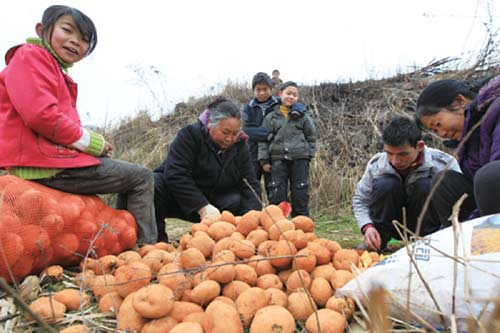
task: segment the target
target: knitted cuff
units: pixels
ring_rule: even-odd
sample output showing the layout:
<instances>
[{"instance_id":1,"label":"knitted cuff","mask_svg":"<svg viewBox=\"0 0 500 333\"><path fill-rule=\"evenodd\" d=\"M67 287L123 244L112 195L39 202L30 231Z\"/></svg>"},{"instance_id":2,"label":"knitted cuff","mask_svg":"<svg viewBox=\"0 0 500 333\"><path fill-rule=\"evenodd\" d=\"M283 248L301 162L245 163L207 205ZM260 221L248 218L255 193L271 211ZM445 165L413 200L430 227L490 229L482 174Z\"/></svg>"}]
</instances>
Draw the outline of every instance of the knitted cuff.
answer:
<instances>
[{"instance_id":1,"label":"knitted cuff","mask_svg":"<svg viewBox=\"0 0 500 333\"><path fill-rule=\"evenodd\" d=\"M90 140L89 144L87 148L84 152L89 154L93 156L101 156L102 153L104 149L105 143L104 137L102 135L90 130L89 129L90 136Z\"/></svg>"}]
</instances>

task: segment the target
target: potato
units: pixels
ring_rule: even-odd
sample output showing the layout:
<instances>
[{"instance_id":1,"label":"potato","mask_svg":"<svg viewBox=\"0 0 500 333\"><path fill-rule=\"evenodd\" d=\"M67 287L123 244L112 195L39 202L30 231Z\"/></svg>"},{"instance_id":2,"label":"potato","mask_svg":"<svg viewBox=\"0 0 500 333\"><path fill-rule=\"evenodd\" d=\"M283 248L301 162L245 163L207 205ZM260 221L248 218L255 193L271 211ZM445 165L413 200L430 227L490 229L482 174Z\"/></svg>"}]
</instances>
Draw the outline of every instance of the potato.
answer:
<instances>
[{"instance_id":1,"label":"potato","mask_svg":"<svg viewBox=\"0 0 500 333\"><path fill-rule=\"evenodd\" d=\"M176 252L176 250L173 245L165 242L158 242L154 244L154 247L157 249L163 250L169 252Z\"/></svg>"},{"instance_id":2,"label":"potato","mask_svg":"<svg viewBox=\"0 0 500 333\"><path fill-rule=\"evenodd\" d=\"M32 311L40 316L44 320L49 324L53 324L63 319L66 311L66 306L53 298L45 297L41 297L36 300L29 305L29 307ZM26 313L26 319L30 321L34 319L30 315Z\"/></svg>"},{"instance_id":3,"label":"potato","mask_svg":"<svg viewBox=\"0 0 500 333\"><path fill-rule=\"evenodd\" d=\"M323 277L324 278L328 281L330 281L332 275L335 270L335 269L331 263L328 264L320 265L315 268L311 274L312 279L319 277Z\"/></svg>"},{"instance_id":4,"label":"potato","mask_svg":"<svg viewBox=\"0 0 500 333\"><path fill-rule=\"evenodd\" d=\"M209 303L216 297L220 295L221 290L221 286L216 281L210 280L200 282L196 287L194 287L191 292L190 295L192 302L203 306Z\"/></svg>"},{"instance_id":5,"label":"potato","mask_svg":"<svg viewBox=\"0 0 500 333\"><path fill-rule=\"evenodd\" d=\"M276 205L269 205L263 209L260 218L260 223L264 228L267 231L269 231L270 227L277 222L285 218L281 209L281 208Z\"/></svg>"},{"instance_id":6,"label":"potato","mask_svg":"<svg viewBox=\"0 0 500 333\"><path fill-rule=\"evenodd\" d=\"M91 270L86 270L84 274L83 272L77 274L73 279L74 284L77 286L85 289L89 287L92 283L96 276L94 272Z\"/></svg>"},{"instance_id":7,"label":"potato","mask_svg":"<svg viewBox=\"0 0 500 333\"><path fill-rule=\"evenodd\" d=\"M209 226L208 233L210 237L217 241L225 237L229 237L235 230L236 232L236 228L233 224L226 222L215 222Z\"/></svg>"},{"instance_id":8,"label":"potato","mask_svg":"<svg viewBox=\"0 0 500 333\"><path fill-rule=\"evenodd\" d=\"M117 291L116 278L112 275L107 274L103 275L100 275L95 277L89 285L94 295L97 299L100 299L100 297L109 292Z\"/></svg>"},{"instance_id":9,"label":"potato","mask_svg":"<svg viewBox=\"0 0 500 333\"><path fill-rule=\"evenodd\" d=\"M183 322L194 322L198 323L202 326L203 326L205 321L206 321L206 313L204 312L196 312L188 315L183 319Z\"/></svg>"},{"instance_id":10,"label":"potato","mask_svg":"<svg viewBox=\"0 0 500 333\"><path fill-rule=\"evenodd\" d=\"M63 269L61 266L57 265L52 265L43 270L40 274L41 279L42 278L45 276L46 276L53 280L54 281L59 281L62 279L63 275Z\"/></svg>"},{"instance_id":11,"label":"potato","mask_svg":"<svg viewBox=\"0 0 500 333\"><path fill-rule=\"evenodd\" d=\"M323 238L319 238L315 240L312 241L319 244L327 248L330 252L330 256L333 258L336 252L341 249L341 247L339 243L335 241L328 239Z\"/></svg>"},{"instance_id":12,"label":"potato","mask_svg":"<svg viewBox=\"0 0 500 333\"><path fill-rule=\"evenodd\" d=\"M307 319L306 324L306 328L307 332L314 333L343 333L345 329L346 321L343 316L336 312L332 310L328 309L320 309L317 314L319 321L319 326L321 331L318 330L318 321L315 314L310 315Z\"/></svg>"},{"instance_id":13,"label":"potato","mask_svg":"<svg viewBox=\"0 0 500 333\"><path fill-rule=\"evenodd\" d=\"M270 305L258 310L248 332L253 333L270 333L274 332L287 333L293 333L295 330L295 322L293 317L291 313L285 308L275 305Z\"/></svg>"},{"instance_id":14,"label":"potato","mask_svg":"<svg viewBox=\"0 0 500 333\"><path fill-rule=\"evenodd\" d=\"M94 270L97 275L110 274L114 274L115 270L122 264L123 264L121 260L117 256L111 255L107 255L98 259L98 261L95 266Z\"/></svg>"},{"instance_id":15,"label":"potato","mask_svg":"<svg viewBox=\"0 0 500 333\"><path fill-rule=\"evenodd\" d=\"M116 292L111 292L104 295L100 298L98 306L99 306L99 312L104 313L112 313L116 316L118 310L123 302L123 298L115 291Z\"/></svg>"},{"instance_id":16,"label":"potato","mask_svg":"<svg viewBox=\"0 0 500 333\"><path fill-rule=\"evenodd\" d=\"M288 296L288 306L287 308L295 319L301 321L305 321L316 309L316 305L313 299L303 290L299 290L292 293Z\"/></svg>"},{"instance_id":17,"label":"potato","mask_svg":"<svg viewBox=\"0 0 500 333\"><path fill-rule=\"evenodd\" d=\"M72 325L60 331L60 333L89 333L90 331L86 326L82 325Z\"/></svg>"},{"instance_id":18,"label":"potato","mask_svg":"<svg viewBox=\"0 0 500 333\"><path fill-rule=\"evenodd\" d=\"M212 257L216 257L220 251L221 252L227 250L229 250L230 245L237 240L231 237L225 237L216 242L214 246L213 247Z\"/></svg>"},{"instance_id":19,"label":"potato","mask_svg":"<svg viewBox=\"0 0 500 333\"><path fill-rule=\"evenodd\" d=\"M333 273L330 282L334 289L339 289L341 288L348 282L353 278L353 274L350 271L339 269L334 272Z\"/></svg>"},{"instance_id":20,"label":"potato","mask_svg":"<svg viewBox=\"0 0 500 333\"><path fill-rule=\"evenodd\" d=\"M273 257L288 256L294 255L298 252L295 247L292 243L282 240L271 245L269 249L269 256ZM271 259L271 264L275 267L282 269L289 267L292 261L292 256L287 258Z\"/></svg>"},{"instance_id":21,"label":"potato","mask_svg":"<svg viewBox=\"0 0 500 333\"><path fill-rule=\"evenodd\" d=\"M239 258L242 259L246 259L251 257L256 254L255 253L255 247L254 243L248 240L235 240L230 244L229 249L231 251Z\"/></svg>"},{"instance_id":22,"label":"potato","mask_svg":"<svg viewBox=\"0 0 500 333\"><path fill-rule=\"evenodd\" d=\"M237 240L245 240L245 236L239 232L238 231L234 231L231 235L230 238Z\"/></svg>"},{"instance_id":23,"label":"potato","mask_svg":"<svg viewBox=\"0 0 500 333\"><path fill-rule=\"evenodd\" d=\"M188 322L183 322L179 323L170 330L170 333L204 333L202 326L198 323Z\"/></svg>"},{"instance_id":24,"label":"potato","mask_svg":"<svg viewBox=\"0 0 500 333\"><path fill-rule=\"evenodd\" d=\"M209 225L200 223L196 223L192 225L190 230L191 234L192 235L193 235L198 231L202 231L207 232L208 230L208 226Z\"/></svg>"},{"instance_id":25,"label":"potato","mask_svg":"<svg viewBox=\"0 0 500 333\"><path fill-rule=\"evenodd\" d=\"M142 257L141 256L138 252L130 250L120 253L118 256L119 261L120 259L120 264L123 265L138 261L140 261Z\"/></svg>"},{"instance_id":26,"label":"potato","mask_svg":"<svg viewBox=\"0 0 500 333\"><path fill-rule=\"evenodd\" d=\"M333 290L329 282L324 278L320 277L314 279L311 284L310 291L312 297L316 303L320 307L324 307L329 299L333 294Z\"/></svg>"},{"instance_id":27,"label":"potato","mask_svg":"<svg viewBox=\"0 0 500 333\"><path fill-rule=\"evenodd\" d=\"M142 328L146 323L146 319L139 314L135 309L133 305L133 299L136 292L132 292L127 295L119 309L117 316L117 330L125 330L128 332L140 332Z\"/></svg>"},{"instance_id":28,"label":"potato","mask_svg":"<svg viewBox=\"0 0 500 333\"><path fill-rule=\"evenodd\" d=\"M194 237L190 234L185 234L181 236L179 240L179 249L182 250L186 249L188 244L193 238Z\"/></svg>"},{"instance_id":29,"label":"potato","mask_svg":"<svg viewBox=\"0 0 500 333\"><path fill-rule=\"evenodd\" d=\"M314 232L314 223L312 219L306 216L302 216L300 215L292 218L291 221L294 225L296 230L299 229L304 231L304 233Z\"/></svg>"},{"instance_id":30,"label":"potato","mask_svg":"<svg viewBox=\"0 0 500 333\"><path fill-rule=\"evenodd\" d=\"M242 318L244 326L247 327L250 323L256 312L263 307L267 306L267 299L264 290L260 288L252 287L252 288L245 290L240 294L236 300L236 307Z\"/></svg>"},{"instance_id":31,"label":"potato","mask_svg":"<svg viewBox=\"0 0 500 333\"><path fill-rule=\"evenodd\" d=\"M172 308L174 303L174 294L169 288L159 284L150 284L150 285L143 287L136 292L133 299L133 306L136 311L145 318L152 319L158 319L167 315L168 315Z\"/></svg>"},{"instance_id":32,"label":"potato","mask_svg":"<svg viewBox=\"0 0 500 333\"><path fill-rule=\"evenodd\" d=\"M292 267L295 269L301 269L306 271L310 274L315 268L317 263L317 259L314 253L311 249L307 248L303 248L305 249L300 250L297 252L297 256L292 263Z\"/></svg>"},{"instance_id":33,"label":"potato","mask_svg":"<svg viewBox=\"0 0 500 333\"><path fill-rule=\"evenodd\" d=\"M356 267L358 267L360 257L356 251L355 250L345 249L339 249L335 254L333 260L333 264L336 269L340 269L344 270L351 271L351 264L355 266Z\"/></svg>"},{"instance_id":34,"label":"potato","mask_svg":"<svg viewBox=\"0 0 500 333\"><path fill-rule=\"evenodd\" d=\"M240 281L233 281L225 285L222 292L224 296L228 297L233 300L236 300L239 295L245 290L249 289L250 285L244 282Z\"/></svg>"},{"instance_id":35,"label":"potato","mask_svg":"<svg viewBox=\"0 0 500 333\"><path fill-rule=\"evenodd\" d=\"M286 284L287 290L288 292L292 292L302 288L303 289L309 289L311 285L311 278L309 274L309 273L304 270L298 270L293 272L292 272L288 278Z\"/></svg>"},{"instance_id":36,"label":"potato","mask_svg":"<svg viewBox=\"0 0 500 333\"><path fill-rule=\"evenodd\" d=\"M148 252L141 260L141 262L147 265L151 270L152 274L157 274L159 271L165 264L173 262L175 258L175 254L167 251L155 248Z\"/></svg>"},{"instance_id":37,"label":"potato","mask_svg":"<svg viewBox=\"0 0 500 333\"><path fill-rule=\"evenodd\" d=\"M244 264L237 264L239 265L235 265L235 275L234 279L240 281L244 282L251 286L255 285L258 277L256 272L254 268L253 269L250 265Z\"/></svg>"},{"instance_id":38,"label":"potato","mask_svg":"<svg viewBox=\"0 0 500 333\"><path fill-rule=\"evenodd\" d=\"M232 306L236 308L236 304L235 301L228 297L224 296L219 296L215 298L214 301L220 301Z\"/></svg>"},{"instance_id":39,"label":"potato","mask_svg":"<svg viewBox=\"0 0 500 333\"><path fill-rule=\"evenodd\" d=\"M163 285L169 288L174 294L176 300L180 299L185 289L189 289L191 286L191 282L186 277L178 265L174 263L170 263L165 265L159 272L157 277L158 283Z\"/></svg>"},{"instance_id":40,"label":"potato","mask_svg":"<svg viewBox=\"0 0 500 333\"><path fill-rule=\"evenodd\" d=\"M180 263L182 268L187 269L196 268L204 266L206 263L205 257L203 253L198 249L194 248L189 248L180 253Z\"/></svg>"},{"instance_id":41,"label":"potato","mask_svg":"<svg viewBox=\"0 0 500 333\"><path fill-rule=\"evenodd\" d=\"M269 228L269 238L272 240L278 241L285 231L295 230L295 226L292 222L285 218L286 219L283 219L278 221Z\"/></svg>"},{"instance_id":42,"label":"potato","mask_svg":"<svg viewBox=\"0 0 500 333\"><path fill-rule=\"evenodd\" d=\"M152 275L151 270L147 265L141 262L137 261L120 267L116 270L115 274L116 280L116 284L115 288L118 293L123 297L127 296L131 293L138 290L143 287L149 284L151 280Z\"/></svg>"},{"instance_id":43,"label":"potato","mask_svg":"<svg viewBox=\"0 0 500 333\"><path fill-rule=\"evenodd\" d=\"M352 316L356 308L354 300L350 298L338 298L334 296L331 296L333 297L329 298L325 306L327 308L335 311L341 314L341 315L345 316L346 319L350 319Z\"/></svg>"},{"instance_id":44,"label":"potato","mask_svg":"<svg viewBox=\"0 0 500 333\"><path fill-rule=\"evenodd\" d=\"M222 211L222 212L219 220L225 222L232 223L230 224L236 225L235 220L235 216L229 211L226 210Z\"/></svg>"},{"instance_id":45,"label":"potato","mask_svg":"<svg viewBox=\"0 0 500 333\"><path fill-rule=\"evenodd\" d=\"M219 301L215 301L210 303L206 309L206 319L203 324L205 333L216 333L220 332L229 333L239 333L243 332L243 328L240 319L239 314L235 307L229 305L223 302Z\"/></svg>"},{"instance_id":46,"label":"potato","mask_svg":"<svg viewBox=\"0 0 500 333\"><path fill-rule=\"evenodd\" d=\"M64 304L68 310L73 311L71 310L76 310L89 304L90 300L89 296L83 292L80 292L80 290L74 289L65 289L60 291L55 294L54 299Z\"/></svg>"},{"instance_id":47,"label":"potato","mask_svg":"<svg viewBox=\"0 0 500 333\"><path fill-rule=\"evenodd\" d=\"M289 277L292 273L295 270L291 269L286 269L288 270L283 270L278 273L278 277L279 277L281 282L285 285Z\"/></svg>"},{"instance_id":48,"label":"potato","mask_svg":"<svg viewBox=\"0 0 500 333\"><path fill-rule=\"evenodd\" d=\"M141 331L141 333L161 333L170 332L172 328L178 324L176 320L169 316L164 317L159 319L155 319L148 322L144 325Z\"/></svg>"},{"instance_id":49,"label":"potato","mask_svg":"<svg viewBox=\"0 0 500 333\"><path fill-rule=\"evenodd\" d=\"M257 249L257 253L260 255L265 256L271 256L270 251L271 247L277 243L276 241L270 240L266 240L259 244L259 245Z\"/></svg>"},{"instance_id":50,"label":"potato","mask_svg":"<svg viewBox=\"0 0 500 333\"><path fill-rule=\"evenodd\" d=\"M275 288L269 288L265 290L264 291L266 295L268 305L277 305L286 308L288 304L288 297L285 292L279 289Z\"/></svg>"},{"instance_id":51,"label":"potato","mask_svg":"<svg viewBox=\"0 0 500 333\"><path fill-rule=\"evenodd\" d=\"M299 250L304 248L307 246L308 240L305 234L302 230L298 230L292 229L294 230L290 230L284 231L282 235L280 235L279 240L286 240L292 242L297 249Z\"/></svg>"},{"instance_id":52,"label":"potato","mask_svg":"<svg viewBox=\"0 0 500 333\"><path fill-rule=\"evenodd\" d=\"M259 221L261 213L260 211L252 210L244 214L237 225L236 230L246 236L248 236L248 234L254 230L256 230L259 224Z\"/></svg>"},{"instance_id":53,"label":"potato","mask_svg":"<svg viewBox=\"0 0 500 333\"><path fill-rule=\"evenodd\" d=\"M209 236L201 235L202 236L197 236L188 241L185 248L187 249L191 248L195 248L201 251L206 258L210 257L214 248L215 244L215 241L211 238Z\"/></svg>"},{"instance_id":54,"label":"potato","mask_svg":"<svg viewBox=\"0 0 500 333\"><path fill-rule=\"evenodd\" d=\"M250 262L247 264L256 271L258 277L259 276L266 274L274 274L276 273L276 269L272 266L269 260L265 259L265 257L261 255L255 255L248 259L251 260L255 260Z\"/></svg>"},{"instance_id":55,"label":"potato","mask_svg":"<svg viewBox=\"0 0 500 333\"><path fill-rule=\"evenodd\" d=\"M169 316L179 322L182 322L184 318L188 315L192 313L200 312L204 312L202 307L200 305L190 302L175 301L172 309L169 314Z\"/></svg>"},{"instance_id":56,"label":"potato","mask_svg":"<svg viewBox=\"0 0 500 333\"><path fill-rule=\"evenodd\" d=\"M316 257L318 266L319 265L321 265L330 263L331 259L330 251L325 247L320 244L313 241L308 243L306 248L312 250Z\"/></svg>"},{"instance_id":57,"label":"potato","mask_svg":"<svg viewBox=\"0 0 500 333\"><path fill-rule=\"evenodd\" d=\"M269 240L268 232L264 230L260 229L257 229L252 231L247 235L246 239L249 240L254 243L254 245L258 248L261 243L267 240Z\"/></svg>"},{"instance_id":58,"label":"potato","mask_svg":"<svg viewBox=\"0 0 500 333\"><path fill-rule=\"evenodd\" d=\"M262 289L272 288L283 289L283 284L280 279L276 274L265 274L259 277L258 277L257 281L256 286Z\"/></svg>"}]
</instances>

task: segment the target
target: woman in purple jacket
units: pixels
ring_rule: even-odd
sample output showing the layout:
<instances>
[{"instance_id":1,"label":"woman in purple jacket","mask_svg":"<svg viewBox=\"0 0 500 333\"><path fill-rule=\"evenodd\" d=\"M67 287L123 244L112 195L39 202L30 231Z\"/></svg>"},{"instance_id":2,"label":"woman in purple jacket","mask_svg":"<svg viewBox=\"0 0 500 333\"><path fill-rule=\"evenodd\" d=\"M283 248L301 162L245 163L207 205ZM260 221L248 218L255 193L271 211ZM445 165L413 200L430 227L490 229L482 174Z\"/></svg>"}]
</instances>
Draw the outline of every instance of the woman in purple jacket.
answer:
<instances>
[{"instance_id":1,"label":"woman in purple jacket","mask_svg":"<svg viewBox=\"0 0 500 333\"><path fill-rule=\"evenodd\" d=\"M481 215L486 215L500 212L500 76L490 79L484 80L471 84L465 81L453 80L441 80L433 82L422 91L417 101L416 119L425 128L433 132L442 138L458 144L458 161L463 173L459 173L455 171L444 171L445 174L432 199L433 205L437 209L443 226L450 226L449 218L452 211L452 207L465 192L468 196L461 208L459 220L463 221Z\"/></svg>"}]
</instances>

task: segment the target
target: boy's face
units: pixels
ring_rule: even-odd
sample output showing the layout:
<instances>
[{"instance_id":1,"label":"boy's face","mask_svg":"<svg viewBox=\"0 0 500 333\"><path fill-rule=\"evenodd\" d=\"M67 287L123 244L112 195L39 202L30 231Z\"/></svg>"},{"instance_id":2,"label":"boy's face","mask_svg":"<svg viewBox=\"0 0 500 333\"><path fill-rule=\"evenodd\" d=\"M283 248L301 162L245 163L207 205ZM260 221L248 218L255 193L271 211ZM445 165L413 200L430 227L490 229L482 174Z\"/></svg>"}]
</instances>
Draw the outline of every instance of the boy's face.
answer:
<instances>
[{"instance_id":1,"label":"boy's face","mask_svg":"<svg viewBox=\"0 0 500 333\"><path fill-rule=\"evenodd\" d=\"M298 96L299 98L297 87L291 86L289 86L280 92L279 95L281 97L282 105L287 106L285 107L290 107L298 101Z\"/></svg>"},{"instance_id":2,"label":"boy's face","mask_svg":"<svg viewBox=\"0 0 500 333\"><path fill-rule=\"evenodd\" d=\"M272 73L272 78L274 78L274 79L279 77L279 72L275 71Z\"/></svg>"},{"instance_id":3,"label":"boy's face","mask_svg":"<svg viewBox=\"0 0 500 333\"><path fill-rule=\"evenodd\" d=\"M89 41L84 38L78 29L71 15L64 15L57 20L53 27L51 35L50 37L49 32L42 36L42 32L43 26L38 23L36 28L37 32L45 41L49 42L52 48L61 59L63 61L70 64L77 62L85 56L89 48Z\"/></svg>"},{"instance_id":4,"label":"boy's face","mask_svg":"<svg viewBox=\"0 0 500 333\"><path fill-rule=\"evenodd\" d=\"M260 83L256 84L253 91L254 93L255 98L260 102L265 102L271 95L271 87L263 83Z\"/></svg>"}]
</instances>

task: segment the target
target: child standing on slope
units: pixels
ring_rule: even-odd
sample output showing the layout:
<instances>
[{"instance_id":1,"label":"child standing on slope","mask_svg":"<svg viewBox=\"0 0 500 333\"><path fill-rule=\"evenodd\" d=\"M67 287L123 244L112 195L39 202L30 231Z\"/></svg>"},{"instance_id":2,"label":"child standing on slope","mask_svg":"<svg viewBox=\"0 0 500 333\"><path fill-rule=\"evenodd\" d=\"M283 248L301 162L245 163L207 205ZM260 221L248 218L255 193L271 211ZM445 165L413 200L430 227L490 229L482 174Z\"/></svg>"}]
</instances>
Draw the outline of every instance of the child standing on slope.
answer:
<instances>
[{"instance_id":1,"label":"child standing on slope","mask_svg":"<svg viewBox=\"0 0 500 333\"><path fill-rule=\"evenodd\" d=\"M255 171L260 191L260 183L262 175L264 175L264 183L267 191L267 186L270 181L269 173L264 173L258 160L258 143L266 141L269 133L267 129L262 126L263 121L267 114L273 111L279 105L280 101L277 97L272 95L272 90L273 82L267 73L262 72L255 74L252 80L252 90L254 94L254 98L244 107L243 114L243 130L249 137L248 142L252 164Z\"/></svg>"},{"instance_id":2,"label":"child standing on slope","mask_svg":"<svg viewBox=\"0 0 500 333\"><path fill-rule=\"evenodd\" d=\"M299 95L298 86L295 82L287 81L281 85L279 92L281 99L281 106L276 110L268 114L264 120L263 126L269 130L268 142L259 142L258 158L264 172L271 172L271 181L268 187L268 196L270 204L277 204L283 201L287 201L289 182L290 186L292 210L292 216L302 215L309 216L309 160L314 157L316 141L316 129L313 121L303 104L297 103Z\"/></svg>"},{"instance_id":3,"label":"child standing on slope","mask_svg":"<svg viewBox=\"0 0 500 333\"><path fill-rule=\"evenodd\" d=\"M77 9L65 6L55 5L47 8L43 14L41 22L36 25L37 38L28 38L27 43L13 47L6 54L6 67L0 74L0 143L2 150L0 157L0 167L21 178L38 182L49 187L75 194L95 194L118 193L117 208L129 210L134 216L138 225L138 244L157 242L158 234L154 217L154 182L152 172L143 166L109 158L112 147L101 135L82 127L76 107L77 93L77 86L67 74L69 68L93 51L97 42L97 34L94 24L87 16Z\"/></svg>"}]
</instances>

